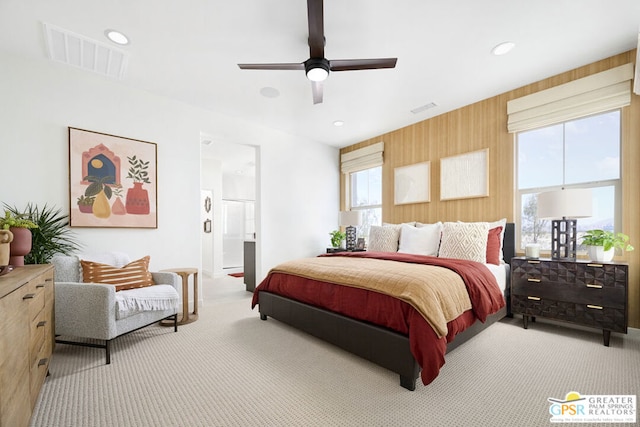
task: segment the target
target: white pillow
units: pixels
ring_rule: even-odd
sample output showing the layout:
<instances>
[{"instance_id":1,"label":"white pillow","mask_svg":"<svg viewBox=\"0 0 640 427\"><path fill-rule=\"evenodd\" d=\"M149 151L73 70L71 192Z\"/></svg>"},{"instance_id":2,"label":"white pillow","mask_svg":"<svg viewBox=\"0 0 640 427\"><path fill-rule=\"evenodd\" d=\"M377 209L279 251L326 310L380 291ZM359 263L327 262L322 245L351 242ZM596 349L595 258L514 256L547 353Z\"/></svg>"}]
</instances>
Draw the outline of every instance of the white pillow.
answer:
<instances>
[{"instance_id":1,"label":"white pillow","mask_svg":"<svg viewBox=\"0 0 640 427\"><path fill-rule=\"evenodd\" d=\"M485 222L467 223L444 222L442 229L442 237L438 257L454 258L486 263L486 254L489 224Z\"/></svg>"},{"instance_id":2,"label":"white pillow","mask_svg":"<svg viewBox=\"0 0 640 427\"><path fill-rule=\"evenodd\" d=\"M439 246L442 227L442 222L432 224L421 224L420 228L405 224L402 224L398 252L412 254L437 256Z\"/></svg>"},{"instance_id":3,"label":"white pillow","mask_svg":"<svg viewBox=\"0 0 640 427\"><path fill-rule=\"evenodd\" d=\"M372 225L370 228L368 245L367 250L369 251L392 252L396 252L398 248L398 243L400 231L397 227L386 227Z\"/></svg>"},{"instance_id":4,"label":"white pillow","mask_svg":"<svg viewBox=\"0 0 640 427\"><path fill-rule=\"evenodd\" d=\"M415 226L416 224L416 222L408 222L406 223L402 223L398 224L392 223L383 223L382 225L386 227L397 227L398 229L400 228L402 224L412 225Z\"/></svg>"}]
</instances>

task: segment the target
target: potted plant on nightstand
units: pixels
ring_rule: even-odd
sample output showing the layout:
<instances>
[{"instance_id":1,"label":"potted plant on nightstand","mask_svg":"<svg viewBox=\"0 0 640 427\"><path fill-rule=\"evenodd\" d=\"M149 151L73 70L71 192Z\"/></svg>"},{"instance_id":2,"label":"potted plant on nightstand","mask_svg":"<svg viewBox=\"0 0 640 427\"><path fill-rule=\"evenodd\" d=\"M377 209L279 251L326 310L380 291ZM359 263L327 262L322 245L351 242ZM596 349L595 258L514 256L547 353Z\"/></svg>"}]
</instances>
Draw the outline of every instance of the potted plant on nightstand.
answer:
<instances>
[{"instance_id":1,"label":"potted plant on nightstand","mask_svg":"<svg viewBox=\"0 0 640 427\"><path fill-rule=\"evenodd\" d=\"M616 249L623 251L631 251L635 248L629 244L629 236L622 233L615 233L610 231L606 231L598 229L588 230L582 237L582 243L586 246L588 254L591 260L602 262L608 262L612 260Z\"/></svg>"},{"instance_id":2,"label":"potted plant on nightstand","mask_svg":"<svg viewBox=\"0 0 640 427\"><path fill-rule=\"evenodd\" d=\"M335 230L329 233L331 237L331 243L333 248L339 248L342 246L342 242L346 239L346 233L342 232L339 230Z\"/></svg>"}]
</instances>

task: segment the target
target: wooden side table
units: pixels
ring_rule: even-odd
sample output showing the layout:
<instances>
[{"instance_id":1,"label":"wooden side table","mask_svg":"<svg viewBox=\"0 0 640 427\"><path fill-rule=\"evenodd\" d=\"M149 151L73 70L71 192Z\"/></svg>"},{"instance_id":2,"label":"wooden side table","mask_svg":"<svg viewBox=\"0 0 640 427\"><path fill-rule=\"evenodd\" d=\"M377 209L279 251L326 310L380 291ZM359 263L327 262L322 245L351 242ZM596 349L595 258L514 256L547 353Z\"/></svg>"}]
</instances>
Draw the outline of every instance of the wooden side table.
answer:
<instances>
[{"instance_id":1,"label":"wooden side table","mask_svg":"<svg viewBox=\"0 0 640 427\"><path fill-rule=\"evenodd\" d=\"M178 322L179 325L187 324L196 321L198 318L198 268L174 268L172 269L165 269L160 271L167 272L172 272L178 274L182 280L182 289L183 293L182 297L183 303L182 317L179 317ZM194 299L194 309L192 313L189 312L189 298L188 285L189 281L188 279L190 275L193 275ZM165 324L163 320L163 325L174 325L173 324L172 320Z\"/></svg>"}]
</instances>

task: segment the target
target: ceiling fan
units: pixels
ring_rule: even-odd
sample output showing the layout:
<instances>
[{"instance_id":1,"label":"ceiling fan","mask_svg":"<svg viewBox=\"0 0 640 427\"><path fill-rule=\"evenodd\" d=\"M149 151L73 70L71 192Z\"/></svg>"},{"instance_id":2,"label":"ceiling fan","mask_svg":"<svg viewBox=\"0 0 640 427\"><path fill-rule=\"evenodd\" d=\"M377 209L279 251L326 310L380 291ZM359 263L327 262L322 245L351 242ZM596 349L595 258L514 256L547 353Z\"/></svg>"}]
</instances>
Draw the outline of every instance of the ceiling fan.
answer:
<instances>
[{"instance_id":1,"label":"ceiling fan","mask_svg":"<svg viewBox=\"0 0 640 427\"><path fill-rule=\"evenodd\" d=\"M343 71L388 68L394 68L398 58L356 59L328 60L324 56L325 39L324 34L323 0L307 0L309 36L308 41L310 52L310 58L301 63L277 63L255 64L238 64L240 69L277 70L304 70L307 77L312 83L313 104L323 103L323 82L328 76L330 71Z\"/></svg>"}]
</instances>

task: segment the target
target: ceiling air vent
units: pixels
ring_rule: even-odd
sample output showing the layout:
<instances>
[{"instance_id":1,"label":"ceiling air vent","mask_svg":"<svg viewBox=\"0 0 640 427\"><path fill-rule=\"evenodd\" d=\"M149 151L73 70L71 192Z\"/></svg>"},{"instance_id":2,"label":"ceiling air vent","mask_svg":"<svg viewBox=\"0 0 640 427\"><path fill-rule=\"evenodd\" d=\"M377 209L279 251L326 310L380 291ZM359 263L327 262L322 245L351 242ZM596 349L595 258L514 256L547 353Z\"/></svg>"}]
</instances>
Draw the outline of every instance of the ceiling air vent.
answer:
<instances>
[{"instance_id":1,"label":"ceiling air vent","mask_svg":"<svg viewBox=\"0 0 640 427\"><path fill-rule=\"evenodd\" d=\"M417 114L424 111L437 106L437 104L433 102L431 102L429 103L424 105L413 109L410 111L414 114Z\"/></svg>"},{"instance_id":2,"label":"ceiling air vent","mask_svg":"<svg viewBox=\"0 0 640 427\"><path fill-rule=\"evenodd\" d=\"M127 67L129 54L105 43L100 42L47 23L43 23L48 54L50 59L115 79L122 80Z\"/></svg>"}]
</instances>

